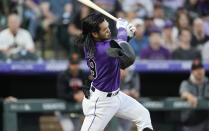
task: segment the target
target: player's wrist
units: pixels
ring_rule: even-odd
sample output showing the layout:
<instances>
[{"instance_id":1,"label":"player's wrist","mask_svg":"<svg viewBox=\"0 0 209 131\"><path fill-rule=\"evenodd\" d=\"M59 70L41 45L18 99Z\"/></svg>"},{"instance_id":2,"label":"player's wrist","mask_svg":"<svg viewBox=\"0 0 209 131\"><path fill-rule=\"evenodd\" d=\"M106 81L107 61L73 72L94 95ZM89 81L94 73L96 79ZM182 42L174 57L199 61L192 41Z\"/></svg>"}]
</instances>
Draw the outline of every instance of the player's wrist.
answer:
<instances>
[{"instance_id":1,"label":"player's wrist","mask_svg":"<svg viewBox=\"0 0 209 131\"><path fill-rule=\"evenodd\" d=\"M128 25L128 21L124 19L120 18L117 20L116 27L117 29L122 28L126 29Z\"/></svg>"},{"instance_id":2,"label":"player's wrist","mask_svg":"<svg viewBox=\"0 0 209 131\"><path fill-rule=\"evenodd\" d=\"M136 31L136 27L134 25L130 24L128 24L126 28L127 34L129 37L133 37Z\"/></svg>"}]
</instances>

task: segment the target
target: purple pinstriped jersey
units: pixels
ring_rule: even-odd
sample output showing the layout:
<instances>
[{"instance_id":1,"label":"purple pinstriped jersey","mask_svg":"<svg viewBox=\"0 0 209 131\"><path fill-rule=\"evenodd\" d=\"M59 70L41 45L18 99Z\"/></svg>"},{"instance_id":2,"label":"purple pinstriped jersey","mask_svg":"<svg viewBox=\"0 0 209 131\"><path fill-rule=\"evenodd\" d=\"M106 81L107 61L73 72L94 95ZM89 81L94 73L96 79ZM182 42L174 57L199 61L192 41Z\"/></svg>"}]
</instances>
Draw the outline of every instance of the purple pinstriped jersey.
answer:
<instances>
[{"instance_id":1,"label":"purple pinstriped jersey","mask_svg":"<svg viewBox=\"0 0 209 131\"><path fill-rule=\"evenodd\" d=\"M120 85L120 73L119 60L115 58L113 58L107 55L106 52L107 49L110 48L110 40L107 40L103 42L96 42L95 44L96 50L94 54L94 57L92 58L89 57L84 49L86 59L89 67L94 78L92 83L95 88L101 91L106 92L110 92L114 91L118 89ZM125 29L121 28L118 31L117 40L115 41L127 41L127 34Z\"/></svg>"}]
</instances>

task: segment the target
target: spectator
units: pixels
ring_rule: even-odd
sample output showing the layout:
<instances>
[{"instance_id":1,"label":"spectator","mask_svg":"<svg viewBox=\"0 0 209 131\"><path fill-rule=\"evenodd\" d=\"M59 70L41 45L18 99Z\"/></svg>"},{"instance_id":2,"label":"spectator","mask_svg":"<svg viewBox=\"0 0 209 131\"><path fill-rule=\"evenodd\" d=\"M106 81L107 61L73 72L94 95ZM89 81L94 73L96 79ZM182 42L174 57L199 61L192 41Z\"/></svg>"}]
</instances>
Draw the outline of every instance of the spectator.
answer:
<instances>
[{"instance_id":1,"label":"spectator","mask_svg":"<svg viewBox=\"0 0 209 131\"><path fill-rule=\"evenodd\" d=\"M158 60L168 60L172 58L171 53L165 48L160 45L162 44L161 41L162 41L161 34L161 30L157 27L153 27L150 31L150 37L149 35L150 44L149 46L143 49L142 50L140 55L141 59Z\"/></svg>"},{"instance_id":2,"label":"spectator","mask_svg":"<svg viewBox=\"0 0 209 131\"><path fill-rule=\"evenodd\" d=\"M97 5L110 13L115 15L119 12L123 10L122 9L120 2L117 0L93 0Z\"/></svg>"},{"instance_id":3,"label":"spectator","mask_svg":"<svg viewBox=\"0 0 209 131\"><path fill-rule=\"evenodd\" d=\"M161 3L165 11L164 10L165 14L165 17L171 20L174 20L176 16L175 17L176 13L176 12L178 8L183 6L185 0L161 0Z\"/></svg>"},{"instance_id":4,"label":"spectator","mask_svg":"<svg viewBox=\"0 0 209 131\"><path fill-rule=\"evenodd\" d=\"M200 10L201 8L201 13L203 17L207 17L209 13L209 1L207 0L201 0L200 2L199 0Z\"/></svg>"},{"instance_id":5,"label":"spectator","mask_svg":"<svg viewBox=\"0 0 209 131\"><path fill-rule=\"evenodd\" d=\"M201 55L199 51L195 48L191 47L191 34L190 29L186 28L185 28L181 30L180 33L180 47L176 49L173 53L173 59L178 60L190 60L201 59Z\"/></svg>"},{"instance_id":6,"label":"spectator","mask_svg":"<svg viewBox=\"0 0 209 131\"><path fill-rule=\"evenodd\" d=\"M170 8L174 11L176 11L178 8L183 6L185 0L179 0L181 1L177 0L162 0L162 3L165 7Z\"/></svg>"},{"instance_id":7,"label":"spectator","mask_svg":"<svg viewBox=\"0 0 209 131\"><path fill-rule=\"evenodd\" d=\"M153 17L151 16L145 16L144 19L144 23L146 31L145 29L145 35L148 36L149 34L150 29L154 26Z\"/></svg>"},{"instance_id":8,"label":"spectator","mask_svg":"<svg viewBox=\"0 0 209 131\"><path fill-rule=\"evenodd\" d=\"M41 16L42 15L39 7L40 5L40 0L25 0L24 3L26 7L24 12L24 16L27 21L28 19L28 29L31 34L34 39L35 37L37 32L37 28L40 24Z\"/></svg>"},{"instance_id":9,"label":"spectator","mask_svg":"<svg viewBox=\"0 0 209 131\"><path fill-rule=\"evenodd\" d=\"M18 99L12 96L10 96L5 98L0 98L0 130L3 131L3 118L2 120L3 116L2 113L3 115L3 103L4 101L9 102L16 102L17 100Z\"/></svg>"},{"instance_id":10,"label":"spectator","mask_svg":"<svg viewBox=\"0 0 209 131\"><path fill-rule=\"evenodd\" d=\"M76 13L71 23L69 24L68 29L68 38L67 42L65 41L62 42L66 42L68 45L64 47L68 47L66 48L69 49L69 52L79 52L79 53L83 59L84 57L84 55L83 48L78 47L76 44L73 44L75 40L76 37L80 35L82 31L81 28L82 25L81 20L87 16L91 13L91 11L89 7L85 6L82 5L80 11ZM61 35L62 37L62 34L58 34Z\"/></svg>"},{"instance_id":11,"label":"spectator","mask_svg":"<svg viewBox=\"0 0 209 131\"><path fill-rule=\"evenodd\" d=\"M206 36L204 32L204 24L202 19L198 18L196 18L193 23L193 33L192 37L191 46L196 47L201 50L203 45L209 40L209 36Z\"/></svg>"},{"instance_id":12,"label":"spectator","mask_svg":"<svg viewBox=\"0 0 209 131\"><path fill-rule=\"evenodd\" d=\"M142 19L134 19L132 22L132 23L136 28L135 37L132 38L129 42L133 48L135 52L136 56L136 57L140 57L139 55L142 49L148 46L149 45L149 41L147 37L147 36L144 35L145 28L144 23Z\"/></svg>"},{"instance_id":13,"label":"spectator","mask_svg":"<svg viewBox=\"0 0 209 131\"><path fill-rule=\"evenodd\" d=\"M128 0L122 0L122 5L123 11L127 12L131 10L135 10L137 12L135 12L137 17L142 18L146 16L147 15L152 15L153 11L153 2L150 0L130 0L132 1Z\"/></svg>"},{"instance_id":14,"label":"spectator","mask_svg":"<svg viewBox=\"0 0 209 131\"><path fill-rule=\"evenodd\" d=\"M163 29L163 40L162 45L166 48L171 52L172 52L179 46L177 42L177 36L175 35L176 29L177 28L173 27L173 23L170 21L166 21Z\"/></svg>"},{"instance_id":15,"label":"spectator","mask_svg":"<svg viewBox=\"0 0 209 131\"><path fill-rule=\"evenodd\" d=\"M40 3L40 8L43 16L42 27L45 31L49 31L48 30L50 26L50 25L57 24L57 22L59 22L62 18L67 6L69 5L70 6L72 1L70 0L57 0L59 1L51 0L42 0L41 5Z\"/></svg>"},{"instance_id":16,"label":"spectator","mask_svg":"<svg viewBox=\"0 0 209 131\"><path fill-rule=\"evenodd\" d=\"M130 22L137 18L137 8L135 7L131 7L133 8L126 9L125 14L126 18L125 19L129 22Z\"/></svg>"},{"instance_id":17,"label":"spectator","mask_svg":"<svg viewBox=\"0 0 209 131\"><path fill-rule=\"evenodd\" d=\"M122 92L136 99L138 99L140 95L139 93L140 87L139 77L137 73L133 71L129 68L124 69L126 70L121 70L121 77L120 88ZM132 123L131 121L126 120L119 118L119 131L131 131Z\"/></svg>"},{"instance_id":18,"label":"spectator","mask_svg":"<svg viewBox=\"0 0 209 131\"><path fill-rule=\"evenodd\" d=\"M199 0L186 0L185 4L184 5L185 9L188 11L189 15L192 19L199 17L201 17L201 10L199 2Z\"/></svg>"},{"instance_id":19,"label":"spectator","mask_svg":"<svg viewBox=\"0 0 209 131\"><path fill-rule=\"evenodd\" d=\"M20 27L21 22L16 14L10 14L8 18L8 28L0 32L0 50L9 56L10 56L24 50L33 53L35 51L34 44L34 43L31 36L29 32L21 28Z\"/></svg>"},{"instance_id":20,"label":"spectator","mask_svg":"<svg viewBox=\"0 0 209 131\"><path fill-rule=\"evenodd\" d=\"M209 61L209 41L205 43L202 49L202 53L201 51L202 56L202 60L207 61Z\"/></svg>"},{"instance_id":21,"label":"spectator","mask_svg":"<svg viewBox=\"0 0 209 131\"><path fill-rule=\"evenodd\" d=\"M181 30L184 28L190 28L190 18L187 12L184 11L186 10L179 11L182 12L178 14L177 13L176 22L177 25L176 25L178 29L178 34L180 31Z\"/></svg>"},{"instance_id":22,"label":"spectator","mask_svg":"<svg viewBox=\"0 0 209 131\"><path fill-rule=\"evenodd\" d=\"M40 4L40 8L42 15L41 27L46 31L48 30L50 25L54 23L56 20L56 16L51 12L50 7L51 6L49 2L45 1L42 1Z\"/></svg>"},{"instance_id":23,"label":"spectator","mask_svg":"<svg viewBox=\"0 0 209 131\"><path fill-rule=\"evenodd\" d=\"M204 31L207 36L209 36L209 18L207 21L207 18L204 22Z\"/></svg>"},{"instance_id":24,"label":"spectator","mask_svg":"<svg viewBox=\"0 0 209 131\"><path fill-rule=\"evenodd\" d=\"M67 49L70 53L71 48L72 44L71 46L70 39L71 37L68 31L68 28L71 23L72 23L74 15L72 11L73 11L73 5L69 3L67 4L65 4L64 9L64 13L63 13L61 18L58 23L59 23L57 27L56 34L57 39L59 44L60 44L65 48L63 49Z\"/></svg>"},{"instance_id":25,"label":"spectator","mask_svg":"<svg viewBox=\"0 0 209 131\"><path fill-rule=\"evenodd\" d=\"M70 4L71 4L71 1L73 0L61 0L57 1L51 0L42 0L43 5L44 4L46 4L51 8L47 8L47 12L50 13L51 13L51 16L52 14L55 20L56 21L61 19L62 15L63 14L65 9L65 5Z\"/></svg>"},{"instance_id":26,"label":"spectator","mask_svg":"<svg viewBox=\"0 0 209 131\"><path fill-rule=\"evenodd\" d=\"M70 55L69 62L70 62L67 70L59 74L57 81L57 97L61 99L63 99L69 102L77 103L81 103L83 99L84 95L82 90L81 90L83 86L88 86L86 85L88 82L88 77L89 75L81 70L80 67L80 63L81 59L78 54L74 53ZM70 118L69 117L69 113L61 113L59 112L55 114L58 116L58 117L60 121L62 128L63 126L64 131L78 131L81 129L79 129L81 125L79 118L80 117Z\"/></svg>"},{"instance_id":27,"label":"spectator","mask_svg":"<svg viewBox=\"0 0 209 131\"><path fill-rule=\"evenodd\" d=\"M161 4L162 3L157 4L157 2L154 7L153 15L155 26L160 27L158 28L162 28L164 26L165 20L164 22L165 16L164 9Z\"/></svg>"},{"instance_id":28,"label":"spectator","mask_svg":"<svg viewBox=\"0 0 209 131\"><path fill-rule=\"evenodd\" d=\"M77 12L77 13L72 21L72 22L68 27L68 31L70 35L72 35L77 36L81 34L81 25L82 27L81 23L81 19L85 18L86 16L90 14L90 8L89 8L86 6L81 6L81 8L79 12Z\"/></svg>"},{"instance_id":29,"label":"spectator","mask_svg":"<svg viewBox=\"0 0 209 131\"><path fill-rule=\"evenodd\" d=\"M64 12L63 12L61 20L62 20L62 24L67 24L71 23L73 16L73 11L72 13L73 9L73 5L70 3L68 3L64 5Z\"/></svg>"},{"instance_id":30,"label":"spectator","mask_svg":"<svg viewBox=\"0 0 209 131\"><path fill-rule=\"evenodd\" d=\"M179 92L182 99L186 99L193 107L196 107L198 104L198 99L201 98L208 98L209 96L209 83L208 79L205 75L205 70L200 60L195 60L192 65L190 76L188 80L185 80L181 83ZM203 131L207 124L208 115L208 111L204 111L200 110L196 111L194 110L190 111L192 110L188 111L183 111L182 114L184 124L183 129L185 131Z\"/></svg>"}]
</instances>

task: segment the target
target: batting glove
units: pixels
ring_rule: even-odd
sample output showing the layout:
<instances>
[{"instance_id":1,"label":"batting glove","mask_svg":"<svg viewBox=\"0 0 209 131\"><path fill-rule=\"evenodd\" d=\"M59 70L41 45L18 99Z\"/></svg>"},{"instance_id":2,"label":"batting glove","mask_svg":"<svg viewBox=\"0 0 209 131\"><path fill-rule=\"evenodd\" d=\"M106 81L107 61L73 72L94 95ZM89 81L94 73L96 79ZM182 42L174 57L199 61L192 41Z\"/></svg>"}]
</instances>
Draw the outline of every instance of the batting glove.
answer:
<instances>
[{"instance_id":1,"label":"batting glove","mask_svg":"<svg viewBox=\"0 0 209 131\"><path fill-rule=\"evenodd\" d=\"M116 25L117 30L118 29L121 28L125 28L126 30L128 23L128 21L124 19L120 18L118 18Z\"/></svg>"},{"instance_id":2,"label":"batting glove","mask_svg":"<svg viewBox=\"0 0 209 131\"><path fill-rule=\"evenodd\" d=\"M127 33L127 34L129 37L133 37L135 33L136 29L134 25L130 24L129 23L126 29Z\"/></svg>"}]
</instances>

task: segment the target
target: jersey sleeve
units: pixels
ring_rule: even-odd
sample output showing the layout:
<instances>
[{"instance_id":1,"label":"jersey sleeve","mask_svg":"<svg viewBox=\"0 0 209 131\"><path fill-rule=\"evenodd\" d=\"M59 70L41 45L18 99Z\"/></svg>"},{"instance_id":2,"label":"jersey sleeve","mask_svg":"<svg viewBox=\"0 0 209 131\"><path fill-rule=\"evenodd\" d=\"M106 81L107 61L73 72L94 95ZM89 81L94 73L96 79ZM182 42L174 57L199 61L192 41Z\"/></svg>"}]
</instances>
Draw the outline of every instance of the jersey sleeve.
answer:
<instances>
[{"instance_id":1,"label":"jersey sleeve","mask_svg":"<svg viewBox=\"0 0 209 131\"><path fill-rule=\"evenodd\" d=\"M127 41L127 37L128 39L127 34L127 33L125 28L120 28L118 29L117 40L115 41Z\"/></svg>"},{"instance_id":2,"label":"jersey sleeve","mask_svg":"<svg viewBox=\"0 0 209 131\"><path fill-rule=\"evenodd\" d=\"M180 95L185 92L191 93L189 89L189 87L188 82L184 80L181 84L180 87L179 93Z\"/></svg>"}]
</instances>

